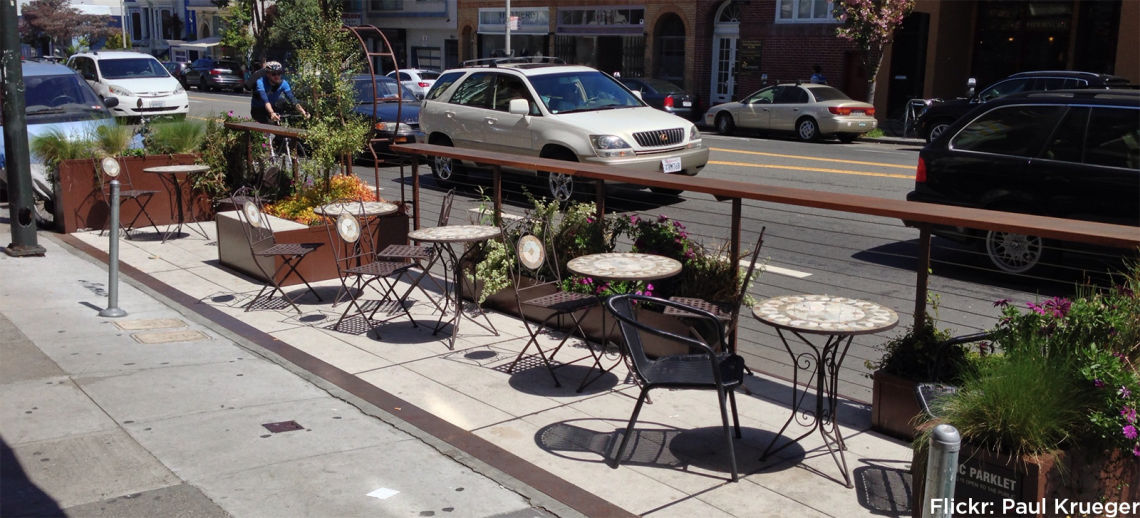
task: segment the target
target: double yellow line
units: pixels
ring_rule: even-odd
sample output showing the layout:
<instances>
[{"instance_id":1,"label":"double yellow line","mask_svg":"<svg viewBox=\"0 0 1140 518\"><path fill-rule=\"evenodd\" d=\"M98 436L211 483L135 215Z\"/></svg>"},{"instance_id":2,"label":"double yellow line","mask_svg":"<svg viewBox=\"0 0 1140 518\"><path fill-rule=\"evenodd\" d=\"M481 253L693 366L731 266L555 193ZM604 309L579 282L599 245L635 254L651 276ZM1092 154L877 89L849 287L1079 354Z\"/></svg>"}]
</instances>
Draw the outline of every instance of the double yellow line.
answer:
<instances>
[{"instance_id":1,"label":"double yellow line","mask_svg":"<svg viewBox=\"0 0 1140 518\"><path fill-rule=\"evenodd\" d=\"M898 174L830 168L769 164L750 162L745 162L714 160L710 160L709 164L743 167L826 173L913 180L915 174ZM851 160L825 158L782 154L721 148L710 148L710 151L738 154L809 161L834 163L848 165L858 165L892 169L903 169L913 171L915 166Z\"/></svg>"}]
</instances>

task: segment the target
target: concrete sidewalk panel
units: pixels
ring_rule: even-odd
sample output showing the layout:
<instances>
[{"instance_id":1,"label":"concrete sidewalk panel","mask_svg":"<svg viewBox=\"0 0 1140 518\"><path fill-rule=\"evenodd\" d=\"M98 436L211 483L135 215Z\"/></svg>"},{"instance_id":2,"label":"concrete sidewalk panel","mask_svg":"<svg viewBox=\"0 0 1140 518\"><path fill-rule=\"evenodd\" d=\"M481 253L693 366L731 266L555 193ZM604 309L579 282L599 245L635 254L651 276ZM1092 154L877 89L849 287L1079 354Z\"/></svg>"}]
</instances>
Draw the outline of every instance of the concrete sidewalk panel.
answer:
<instances>
[{"instance_id":1,"label":"concrete sidewalk panel","mask_svg":"<svg viewBox=\"0 0 1140 518\"><path fill-rule=\"evenodd\" d=\"M0 379L4 383L9 383L40 378L60 376L64 374L56 362L46 355L9 320L0 314Z\"/></svg>"},{"instance_id":2,"label":"concrete sidewalk panel","mask_svg":"<svg viewBox=\"0 0 1140 518\"><path fill-rule=\"evenodd\" d=\"M117 428L116 423L100 409L91 403L90 399L66 377L57 377L0 384L0 433L6 442L14 447L31 442L57 440L67 437L108 431Z\"/></svg>"},{"instance_id":3,"label":"concrete sidewalk panel","mask_svg":"<svg viewBox=\"0 0 1140 518\"><path fill-rule=\"evenodd\" d=\"M323 360L337 368L353 374L386 367L393 364L391 362L340 340L335 333L310 327L299 327L274 333L274 337L291 344L298 349Z\"/></svg>"},{"instance_id":4,"label":"concrete sidewalk panel","mask_svg":"<svg viewBox=\"0 0 1140 518\"><path fill-rule=\"evenodd\" d=\"M149 518L153 517L174 518L226 518L231 516L197 489L189 484L180 484L174 486L166 487L108 499L101 501L76 506L65 509L68 516L88 518Z\"/></svg>"},{"instance_id":5,"label":"concrete sidewalk panel","mask_svg":"<svg viewBox=\"0 0 1140 518\"><path fill-rule=\"evenodd\" d=\"M363 380L383 388L398 397L465 430L470 430L511 419L511 415L451 387L436 382L430 378L412 371L403 366L397 365L365 373L359 376Z\"/></svg>"}]
</instances>

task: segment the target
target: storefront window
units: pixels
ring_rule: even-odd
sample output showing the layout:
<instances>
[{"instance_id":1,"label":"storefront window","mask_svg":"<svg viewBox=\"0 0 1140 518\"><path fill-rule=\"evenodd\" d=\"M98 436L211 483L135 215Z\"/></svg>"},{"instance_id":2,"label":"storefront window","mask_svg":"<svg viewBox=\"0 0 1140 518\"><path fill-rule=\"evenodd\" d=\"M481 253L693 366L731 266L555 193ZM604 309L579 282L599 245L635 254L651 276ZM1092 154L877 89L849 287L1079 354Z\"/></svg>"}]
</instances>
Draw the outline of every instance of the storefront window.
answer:
<instances>
[{"instance_id":1,"label":"storefront window","mask_svg":"<svg viewBox=\"0 0 1140 518\"><path fill-rule=\"evenodd\" d=\"M777 16L776 23L832 23L838 21L833 17L833 0L778 0Z\"/></svg>"}]
</instances>

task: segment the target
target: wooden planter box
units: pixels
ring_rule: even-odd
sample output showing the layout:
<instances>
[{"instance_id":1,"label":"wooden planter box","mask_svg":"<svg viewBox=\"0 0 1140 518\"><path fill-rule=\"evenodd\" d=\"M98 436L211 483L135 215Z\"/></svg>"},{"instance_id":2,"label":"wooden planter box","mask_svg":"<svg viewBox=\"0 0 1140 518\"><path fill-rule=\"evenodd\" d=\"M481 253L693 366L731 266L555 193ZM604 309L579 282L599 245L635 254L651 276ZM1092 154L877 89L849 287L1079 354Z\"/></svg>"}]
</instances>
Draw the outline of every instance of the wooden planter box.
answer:
<instances>
[{"instance_id":1,"label":"wooden planter box","mask_svg":"<svg viewBox=\"0 0 1140 518\"><path fill-rule=\"evenodd\" d=\"M1107 456L1077 448L1017 459L964 443L960 452L954 499L958 502L992 503L985 512L972 514L963 512L954 516L1024 516L1047 517L1083 516L1088 511L1057 507L1057 503L1082 503L1111 502L1120 503L1140 501L1140 463L1129 453L1116 452ZM927 447L915 448L912 466L914 478L912 498L912 517L919 518L928 503L924 500ZM1104 516L1106 511L1092 512L1087 516Z\"/></svg>"},{"instance_id":2,"label":"wooden planter box","mask_svg":"<svg viewBox=\"0 0 1140 518\"><path fill-rule=\"evenodd\" d=\"M270 216L276 243L322 243L320 247L306 256L299 264L298 271L309 283L338 277L334 254L325 225L310 226ZM224 211L218 213L215 219L217 227L217 245L220 263L259 279L266 280L254 261L241 221L235 211ZM409 216L399 213L381 217L377 227L379 234L377 242L381 249L391 244L407 244ZM271 275L281 264L281 259L277 259L277 264L269 264L272 259L262 257L262 265ZM281 284L286 285L300 284L302 279L292 274ZM339 239L335 246L341 246Z\"/></svg>"},{"instance_id":3,"label":"wooden planter box","mask_svg":"<svg viewBox=\"0 0 1140 518\"><path fill-rule=\"evenodd\" d=\"M56 187L54 214L56 230L63 233L71 233L81 229L104 229L108 223L109 211L103 181L109 181L99 166L99 160L89 159L63 160L59 166L59 178ZM126 183L128 177L133 189L158 190L147 205L147 211L156 224L162 225L176 223L178 211L175 205L176 196L169 181L170 176L142 172L145 168L167 165L183 165L196 163L199 155L183 154L179 155L152 155L140 157L123 157L119 159L121 168L120 181ZM178 175L178 184L182 191L183 212L187 222L212 218L213 209L209 199L205 195L193 191L184 175ZM120 221L129 222L138 214L138 206L131 202L121 204ZM149 224L144 217L136 222L136 226Z\"/></svg>"},{"instance_id":4,"label":"wooden planter box","mask_svg":"<svg viewBox=\"0 0 1140 518\"><path fill-rule=\"evenodd\" d=\"M872 414L872 429L878 432L908 441L917 435L915 421L922 411L915 395L915 389L917 382L878 370L873 373Z\"/></svg>"}]
</instances>

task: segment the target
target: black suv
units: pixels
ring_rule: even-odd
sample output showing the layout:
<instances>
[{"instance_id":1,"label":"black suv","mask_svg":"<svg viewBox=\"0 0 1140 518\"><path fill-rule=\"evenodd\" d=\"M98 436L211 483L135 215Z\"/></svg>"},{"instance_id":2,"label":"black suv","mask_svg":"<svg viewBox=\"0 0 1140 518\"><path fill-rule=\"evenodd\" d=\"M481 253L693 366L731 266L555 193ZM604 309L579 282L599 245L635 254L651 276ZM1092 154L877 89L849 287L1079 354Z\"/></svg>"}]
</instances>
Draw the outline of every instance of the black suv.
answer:
<instances>
[{"instance_id":1,"label":"black suv","mask_svg":"<svg viewBox=\"0 0 1140 518\"><path fill-rule=\"evenodd\" d=\"M969 97L935 102L920 115L916 122L916 133L926 138L927 142L931 142L939 136L954 122L978 105L1004 96L1022 92L1088 88L1099 89L1128 86L1129 80L1117 76L1077 71L1033 71L1014 74L989 86L978 93Z\"/></svg>"},{"instance_id":2,"label":"black suv","mask_svg":"<svg viewBox=\"0 0 1140 518\"><path fill-rule=\"evenodd\" d=\"M1067 90L1010 95L978 107L954 124L920 152L914 191L906 195L908 200L1140 226L1140 90ZM980 238L991 262L1004 272L1024 273L1043 263L1041 258L1056 250L1040 238L1009 233L974 231L958 228L940 228L935 233L952 238Z\"/></svg>"}]
</instances>

